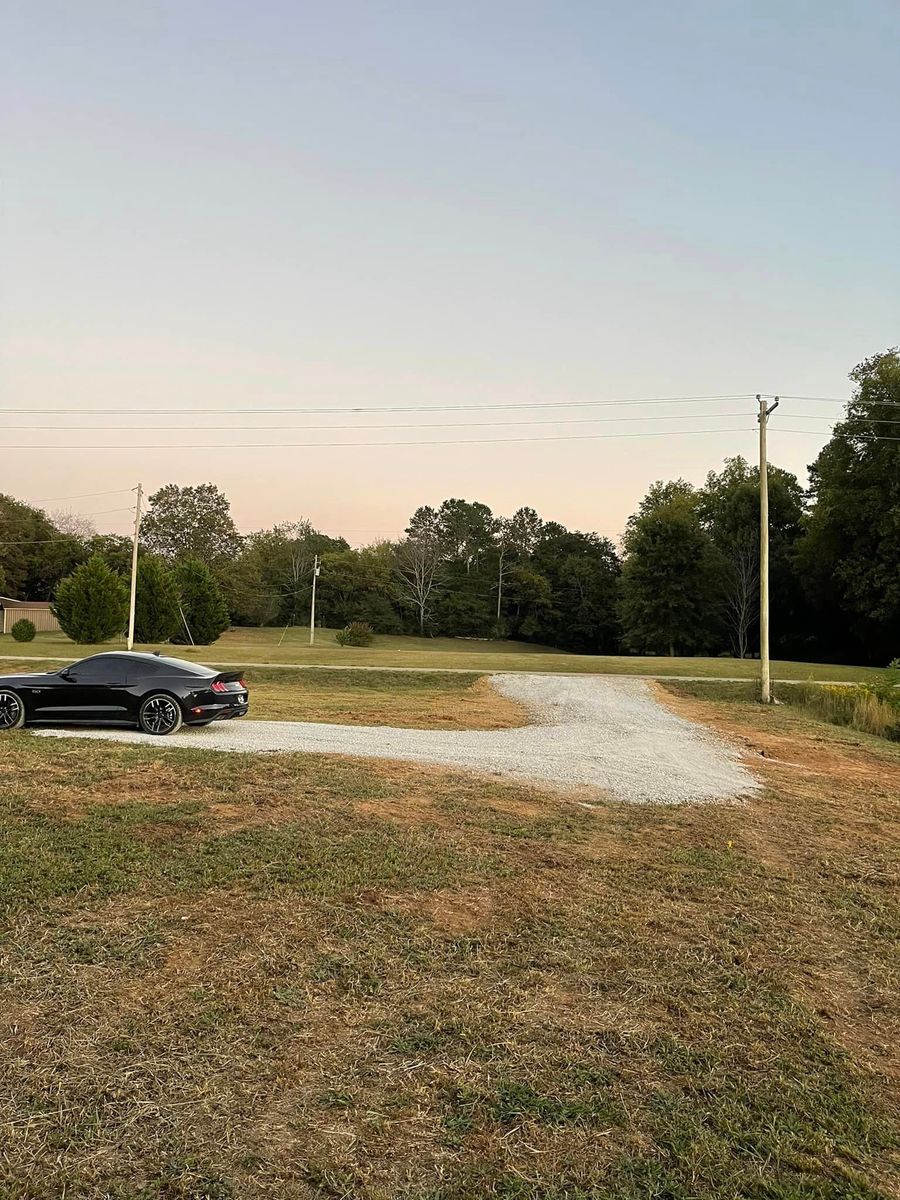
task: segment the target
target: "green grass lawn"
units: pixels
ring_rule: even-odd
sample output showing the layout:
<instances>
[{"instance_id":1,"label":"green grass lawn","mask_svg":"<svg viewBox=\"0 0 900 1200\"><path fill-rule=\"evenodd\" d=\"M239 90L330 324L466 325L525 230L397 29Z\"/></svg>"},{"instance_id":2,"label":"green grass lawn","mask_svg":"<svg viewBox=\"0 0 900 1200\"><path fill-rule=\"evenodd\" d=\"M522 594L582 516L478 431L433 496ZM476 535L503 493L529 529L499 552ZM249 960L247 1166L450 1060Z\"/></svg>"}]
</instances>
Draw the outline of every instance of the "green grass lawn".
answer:
<instances>
[{"instance_id":1,"label":"green grass lawn","mask_svg":"<svg viewBox=\"0 0 900 1200\"><path fill-rule=\"evenodd\" d=\"M581 806L566 796L427 768L308 755L256 756L7 735L0 743L0 1191L5 1200L544 1200L886 1200L899 1194L898 1133L898 809L900 766L896 747L818 723L796 707L762 709L735 689L671 683L672 703L733 735L753 756L766 788L745 806Z\"/></svg>"},{"instance_id":2,"label":"green grass lawn","mask_svg":"<svg viewBox=\"0 0 900 1200\"><path fill-rule=\"evenodd\" d=\"M316 630L317 645L309 647L307 631L291 629L280 646L280 629L231 629L212 648L141 646L137 649L159 649L204 662L244 664L261 663L293 665L413 668L422 670L507 671L557 672L755 678L760 668L756 661L725 658L685 658L577 655L519 642L437 638L427 639L405 636L378 636L370 648L342 648L337 645L334 630ZM101 647L77 646L61 634L38 634L33 643L17 644L8 636L0 638L0 657L35 655L75 658L104 649L124 648L124 642L107 642ZM774 661L772 667L774 679L852 681L873 677L875 670L864 667Z\"/></svg>"}]
</instances>

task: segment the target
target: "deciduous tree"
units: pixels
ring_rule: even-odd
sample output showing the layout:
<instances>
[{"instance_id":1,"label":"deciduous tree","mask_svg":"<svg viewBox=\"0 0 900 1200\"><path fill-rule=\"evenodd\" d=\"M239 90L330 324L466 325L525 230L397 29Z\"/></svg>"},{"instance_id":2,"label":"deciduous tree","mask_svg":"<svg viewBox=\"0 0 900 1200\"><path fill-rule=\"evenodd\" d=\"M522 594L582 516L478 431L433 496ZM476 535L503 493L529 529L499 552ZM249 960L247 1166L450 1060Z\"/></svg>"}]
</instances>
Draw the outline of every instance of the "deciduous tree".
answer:
<instances>
[{"instance_id":1,"label":"deciduous tree","mask_svg":"<svg viewBox=\"0 0 900 1200\"><path fill-rule=\"evenodd\" d=\"M900 640L900 441L890 439L897 426L889 423L900 419L900 354L892 349L863 361L849 376L856 387L844 420L835 427L831 438L810 468L811 493L815 503L799 558L807 588L817 612L822 638L830 653L857 654L872 662L884 664L896 656Z\"/></svg>"},{"instance_id":2,"label":"deciduous tree","mask_svg":"<svg viewBox=\"0 0 900 1200\"><path fill-rule=\"evenodd\" d=\"M682 480L671 484L655 484L628 525L624 539L626 554L622 578L621 614L626 645L637 652L691 653L707 648L712 640L712 620L710 598L716 585L710 541L700 522L697 495Z\"/></svg>"},{"instance_id":3,"label":"deciduous tree","mask_svg":"<svg viewBox=\"0 0 900 1200\"><path fill-rule=\"evenodd\" d=\"M194 486L166 485L148 498L148 508L141 525L141 541L147 550L171 562L186 558L194 558L206 563L214 570L228 560L233 560L241 549L241 539L231 516L229 501L216 485L207 483Z\"/></svg>"}]
</instances>

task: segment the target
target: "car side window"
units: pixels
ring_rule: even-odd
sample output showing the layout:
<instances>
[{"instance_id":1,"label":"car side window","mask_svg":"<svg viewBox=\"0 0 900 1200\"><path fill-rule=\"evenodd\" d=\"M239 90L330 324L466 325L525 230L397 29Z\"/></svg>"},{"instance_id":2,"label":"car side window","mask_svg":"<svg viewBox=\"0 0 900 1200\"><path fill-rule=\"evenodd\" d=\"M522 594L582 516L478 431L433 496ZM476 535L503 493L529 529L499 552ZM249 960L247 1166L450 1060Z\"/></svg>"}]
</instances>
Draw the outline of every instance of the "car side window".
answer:
<instances>
[{"instance_id":1,"label":"car side window","mask_svg":"<svg viewBox=\"0 0 900 1200\"><path fill-rule=\"evenodd\" d=\"M113 657L100 656L74 665L70 670L70 676L75 682L85 684L111 685L124 684L126 679L125 661Z\"/></svg>"},{"instance_id":2,"label":"car side window","mask_svg":"<svg viewBox=\"0 0 900 1200\"><path fill-rule=\"evenodd\" d=\"M130 678L133 680L147 676L153 676L163 674L163 669L159 663L154 661L142 661L140 662L131 664Z\"/></svg>"}]
</instances>

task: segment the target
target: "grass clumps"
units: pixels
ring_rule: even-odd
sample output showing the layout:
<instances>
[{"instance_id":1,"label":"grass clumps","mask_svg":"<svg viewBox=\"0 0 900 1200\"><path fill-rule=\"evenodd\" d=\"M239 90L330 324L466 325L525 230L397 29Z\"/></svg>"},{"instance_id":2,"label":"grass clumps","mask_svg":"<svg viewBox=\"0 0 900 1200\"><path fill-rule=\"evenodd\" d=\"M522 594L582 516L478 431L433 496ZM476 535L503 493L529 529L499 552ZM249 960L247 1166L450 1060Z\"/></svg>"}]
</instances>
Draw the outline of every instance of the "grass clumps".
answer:
<instances>
[{"instance_id":1,"label":"grass clumps","mask_svg":"<svg viewBox=\"0 0 900 1200\"><path fill-rule=\"evenodd\" d=\"M781 690L780 698L789 703L801 705L820 719L836 725L849 727L865 733L900 742L900 659L895 659L880 677L870 682L847 686L806 684L796 685Z\"/></svg>"}]
</instances>

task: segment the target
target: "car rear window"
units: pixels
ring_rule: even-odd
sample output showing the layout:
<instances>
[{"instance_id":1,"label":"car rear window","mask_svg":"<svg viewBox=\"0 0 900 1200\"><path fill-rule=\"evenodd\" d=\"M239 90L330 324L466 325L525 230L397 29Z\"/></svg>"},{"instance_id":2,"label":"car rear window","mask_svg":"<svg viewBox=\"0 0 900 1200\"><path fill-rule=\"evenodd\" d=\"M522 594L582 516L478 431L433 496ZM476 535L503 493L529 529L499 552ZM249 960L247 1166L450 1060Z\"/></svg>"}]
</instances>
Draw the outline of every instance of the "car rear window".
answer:
<instances>
[{"instance_id":1,"label":"car rear window","mask_svg":"<svg viewBox=\"0 0 900 1200\"><path fill-rule=\"evenodd\" d=\"M212 678L218 673L201 664L166 656L153 656L147 662L147 666L152 668L152 664L159 664L165 669L173 669L196 676L206 678Z\"/></svg>"}]
</instances>

